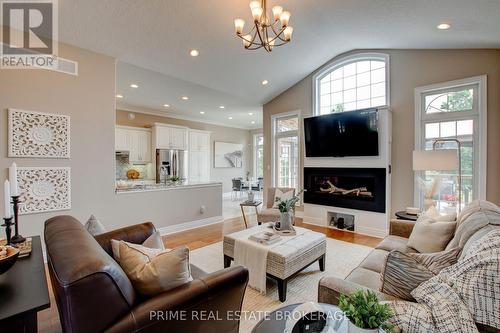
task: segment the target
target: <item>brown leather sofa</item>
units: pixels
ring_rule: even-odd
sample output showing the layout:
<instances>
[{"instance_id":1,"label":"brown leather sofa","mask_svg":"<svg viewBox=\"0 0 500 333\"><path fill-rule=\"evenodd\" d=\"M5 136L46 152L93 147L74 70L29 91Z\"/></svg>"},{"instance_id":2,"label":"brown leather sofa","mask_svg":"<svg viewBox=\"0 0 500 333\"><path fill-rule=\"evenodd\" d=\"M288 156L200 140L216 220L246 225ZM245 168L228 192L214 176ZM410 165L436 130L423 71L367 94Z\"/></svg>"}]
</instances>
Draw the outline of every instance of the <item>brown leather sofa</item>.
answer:
<instances>
[{"instance_id":1,"label":"brown leather sofa","mask_svg":"<svg viewBox=\"0 0 500 333\"><path fill-rule=\"evenodd\" d=\"M242 267L233 267L208 274L192 265L193 281L181 286L150 298L143 298L136 293L130 281L116 261L112 258L110 240L117 239L140 244L156 230L152 223L145 223L116 230L100 235L95 238L88 233L79 221L70 216L57 216L46 221L44 233L49 272L62 326L64 332L207 332L238 332L239 324L235 312L240 311L244 294L248 279L248 271ZM223 320L199 320L200 318L207 319L211 314Z\"/></svg>"}]
</instances>

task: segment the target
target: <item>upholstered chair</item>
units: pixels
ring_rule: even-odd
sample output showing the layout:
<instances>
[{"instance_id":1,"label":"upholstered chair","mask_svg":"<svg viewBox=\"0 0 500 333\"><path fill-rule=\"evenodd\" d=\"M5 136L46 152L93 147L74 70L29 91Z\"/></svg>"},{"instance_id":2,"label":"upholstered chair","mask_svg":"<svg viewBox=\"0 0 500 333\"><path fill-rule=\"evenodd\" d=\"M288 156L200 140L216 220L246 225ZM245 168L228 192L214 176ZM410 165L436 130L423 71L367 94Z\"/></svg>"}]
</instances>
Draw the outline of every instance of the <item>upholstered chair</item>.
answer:
<instances>
[{"instance_id":1,"label":"upholstered chair","mask_svg":"<svg viewBox=\"0 0 500 333\"><path fill-rule=\"evenodd\" d=\"M263 207L257 216L258 224L269 222L274 222L278 221L280 217L280 213L278 209L273 207L275 200L275 196L276 188L272 187L273 188L268 188L267 192L267 196ZM295 188L277 188L284 192L293 191L293 195L295 195Z\"/></svg>"}]
</instances>

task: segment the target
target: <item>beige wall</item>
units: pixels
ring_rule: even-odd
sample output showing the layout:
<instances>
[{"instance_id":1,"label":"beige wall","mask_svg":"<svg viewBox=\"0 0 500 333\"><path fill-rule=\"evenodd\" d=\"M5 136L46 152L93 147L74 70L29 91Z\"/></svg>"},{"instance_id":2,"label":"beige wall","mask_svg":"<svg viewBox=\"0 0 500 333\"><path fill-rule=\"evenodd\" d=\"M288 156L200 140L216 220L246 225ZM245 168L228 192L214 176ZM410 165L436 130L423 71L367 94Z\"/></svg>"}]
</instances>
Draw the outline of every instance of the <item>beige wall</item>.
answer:
<instances>
[{"instance_id":1,"label":"beige wall","mask_svg":"<svg viewBox=\"0 0 500 333\"><path fill-rule=\"evenodd\" d=\"M500 205L500 50L368 50L390 54L390 61L391 107L393 114L393 125L392 132L393 136L392 155L393 176L392 181L392 210L396 211L413 204L413 186L412 153L414 146L414 89L419 86L488 74L488 130L487 199ZM270 142L271 136L271 115L300 109L302 117L312 115L312 73L283 93L268 103L264 105L264 133L266 142ZM266 186L270 186L271 170L271 145L265 145L265 180ZM303 143L301 149L301 156L304 156ZM349 53L367 52L363 50Z\"/></svg>"},{"instance_id":2,"label":"beige wall","mask_svg":"<svg viewBox=\"0 0 500 333\"><path fill-rule=\"evenodd\" d=\"M116 108L115 101L115 62L113 58L67 45L61 44L59 48L59 56L77 61L79 65L79 75L75 76L43 70L0 70L0 157L1 181L7 177L7 168L14 161L20 166L40 166L53 167L70 166L72 175L72 209L67 211L22 215L20 221L20 232L24 235L43 235L43 222L54 215L71 214L83 222L93 213L109 229L150 220L158 227L166 227L185 222L222 216L221 187L128 194L115 195L115 164L114 141ZM7 108L13 108L68 115L71 116L71 159L37 159L7 158ZM200 205L206 206L206 213L200 214ZM0 229L0 238L4 235L3 227ZM4 214L1 204L0 213ZM4 199L1 191L0 200Z\"/></svg>"},{"instance_id":3,"label":"beige wall","mask_svg":"<svg viewBox=\"0 0 500 333\"><path fill-rule=\"evenodd\" d=\"M135 112L135 119L132 120L128 118L129 111L117 110L116 115L116 124L121 125L140 127L151 127L155 122L189 127L193 129L203 130L211 132L211 150L210 154L211 168L211 179L223 183L223 192L230 192L232 188L231 179L237 177L245 177L247 171L252 171L252 139L250 130L241 129L215 125L192 121L166 117L142 113ZM214 168L213 160L214 152L214 142L217 141L243 144L243 168ZM149 111L145 109L142 111Z\"/></svg>"}]
</instances>

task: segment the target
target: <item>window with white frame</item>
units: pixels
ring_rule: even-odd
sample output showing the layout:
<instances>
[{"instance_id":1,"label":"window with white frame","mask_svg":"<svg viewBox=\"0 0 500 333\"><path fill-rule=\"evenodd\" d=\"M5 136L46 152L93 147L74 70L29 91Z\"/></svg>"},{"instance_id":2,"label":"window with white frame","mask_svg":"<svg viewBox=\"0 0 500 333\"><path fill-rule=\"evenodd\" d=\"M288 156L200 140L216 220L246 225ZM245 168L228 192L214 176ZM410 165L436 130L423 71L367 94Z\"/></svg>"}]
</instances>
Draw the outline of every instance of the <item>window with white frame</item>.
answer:
<instances>
[{"instance_id":1,"label":"window with white frame","mask_svg":"<svg viewBox=\"0 0 500 333\"><path fill-rule=\"evenodd\" d=\"M298 188L299 184L299 115L295 113L273 116L273 183L275 187L283 187Z\"/></svg>"},{"instance_id":2,"label":"window with white frame","mask_svg":"<svg viewBox=\"0 0 500 333\"><path fill-rule=\"evenodd\" d=\"M416 150L448 149L457 149L457 143L446 139L455 139L459 141L461 146L461 191L460 199L462 208L472 200L485 197L486 153L486 76L443 83L416 89L416 139L415 146ZM439 176L439 188L432 198L440 211L454 211L458 202L458 171L426 171L416 175L416 185L419 179L434 179ZM421 186L415 186L415 203L422 207L423 190Z\"/></svg>"},{"instance_id":3,"label":"window with white frame","mask_svg":"<svg viewBox=\"0 0 500 333\"><path fill-rule=\"evenodd\" d=\"M259 133L254 135L254 178L256 179L263 178L263 171L264 149L264 138L262 133Z\"/></svg>"},{"instance_id":4,"label":"window with white frame","mask_svg":"<svg viewBox=\"0 0 500 333\"><path fill-rule=\"evenodd\" d=\"M388 63L388 55L371 53L369 54L356 54L336 61L313 77L314 95L314 109L316 115L320 115L338 112L349 111L372 107L385 106L389 104Z\"/></svg>"}]
</instances>

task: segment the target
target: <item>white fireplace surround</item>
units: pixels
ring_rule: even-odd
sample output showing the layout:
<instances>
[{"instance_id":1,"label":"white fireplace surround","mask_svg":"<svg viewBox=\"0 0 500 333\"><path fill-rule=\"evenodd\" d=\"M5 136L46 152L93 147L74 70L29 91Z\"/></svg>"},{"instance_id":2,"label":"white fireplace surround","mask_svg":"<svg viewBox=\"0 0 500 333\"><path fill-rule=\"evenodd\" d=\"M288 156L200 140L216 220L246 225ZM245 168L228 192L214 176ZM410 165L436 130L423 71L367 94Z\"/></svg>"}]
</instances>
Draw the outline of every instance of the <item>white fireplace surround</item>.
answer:
<instances>
[{"instance_id":1,"label":"white fireplace surround","mask_svg":"<svg viewBox=\"0 0 500 333\"><path fill-rule=\"evenodd\" d=\"M304 214L303 219L304 223L318 225L333 228L329 226L328 213L331 212L350 214L355 216L355 228L354 232L376 237L384 237L388 234L389 222L391 214L391 209L390 205L391 199L390 193L391 185L391 176L390 172L391 164L392 120L392 116L391 111L387 108L379 108L379 120L378 124L379 138L379 156L365 157L317 157L313 158L304 156L304 167L356 168L386 168L386 208L385 213L381 213L321 205L304 203Z\"/></svg>"}]
</instances>

